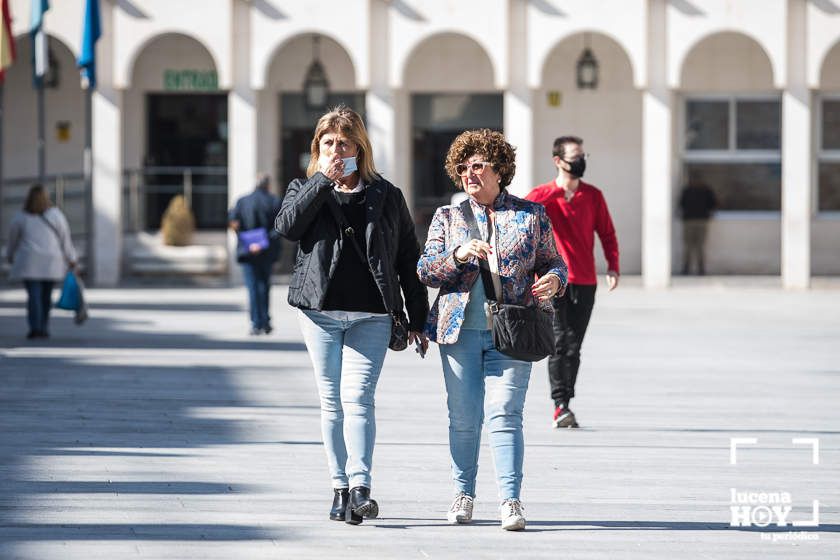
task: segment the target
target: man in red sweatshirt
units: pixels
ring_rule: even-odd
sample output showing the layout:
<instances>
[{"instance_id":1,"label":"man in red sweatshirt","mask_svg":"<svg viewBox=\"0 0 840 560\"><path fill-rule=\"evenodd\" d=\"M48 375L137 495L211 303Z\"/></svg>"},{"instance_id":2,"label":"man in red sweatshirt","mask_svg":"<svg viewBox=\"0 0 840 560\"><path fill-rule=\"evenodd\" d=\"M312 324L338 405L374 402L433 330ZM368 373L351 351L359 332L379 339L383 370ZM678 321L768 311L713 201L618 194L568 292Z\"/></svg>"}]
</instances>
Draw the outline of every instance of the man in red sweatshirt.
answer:
<instances>
[{"instance_id":1,"label":"man in red sweatshirt","mask_svg":"<svg viewBox=\"0 0 840 560\"><path fill-rule=\"evenodd\" d=\"M583 139L573 136L563 136L555 140L552 153L554 163L558 170L558 176L551 182L535 187L526 198L544 205L552 224L555 242L568 267L568 287L562 297L554 297L554 331L556 346L555 354L549 357L548 369L552 398L555 404L553 423L555 428L580 426L568 404L574 396L574 389L580 364L580 350L593 308L597 283L594 254L594 233L598 234L608 266L607 283L610 291L617 287L619 278L619 252L615 229L602 192L593 185L581 181L586 167L586 154L582 151Z\"/></svg>"}]
</instances>

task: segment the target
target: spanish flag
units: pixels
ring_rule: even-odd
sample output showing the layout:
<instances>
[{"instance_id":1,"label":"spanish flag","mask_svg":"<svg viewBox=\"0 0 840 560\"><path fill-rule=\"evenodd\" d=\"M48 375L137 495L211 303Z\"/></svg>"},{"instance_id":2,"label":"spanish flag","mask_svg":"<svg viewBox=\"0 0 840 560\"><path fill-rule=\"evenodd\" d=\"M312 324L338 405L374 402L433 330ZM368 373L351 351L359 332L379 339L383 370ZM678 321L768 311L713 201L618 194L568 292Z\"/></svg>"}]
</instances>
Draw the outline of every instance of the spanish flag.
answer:
<instances>
[{"instance_id":1,"label":"spanish flag","mask_svg":"<svg viewBox=\"0 0 840 560\"><path fill-rule=\"evenodd\" d=\"M7 0L2 0L2 22L0 25L0 84L4 83L5 71L14 61L16 56L14 38L11 27L11 15Z\"/></svg>"}]
</instances>

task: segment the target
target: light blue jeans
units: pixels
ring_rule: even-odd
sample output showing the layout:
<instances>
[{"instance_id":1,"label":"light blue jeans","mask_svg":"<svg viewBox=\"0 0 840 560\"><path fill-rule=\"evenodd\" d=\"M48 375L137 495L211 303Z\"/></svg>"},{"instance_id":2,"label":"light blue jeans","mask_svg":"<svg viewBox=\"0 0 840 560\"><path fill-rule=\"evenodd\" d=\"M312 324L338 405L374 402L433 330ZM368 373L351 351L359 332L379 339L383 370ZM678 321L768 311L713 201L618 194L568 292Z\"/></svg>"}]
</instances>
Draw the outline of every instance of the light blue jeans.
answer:
<instances>
[{"instance_id":1,"label":"light blue jeans","mask_svg":"<svg viewBox=\"0 0 840 560\"><path fill-rule=\"evenodd\" d=\"M320 399L322 435L334 488L371 487L371 470L376 430L374 394L390 338L392 320L389 316L377 315L359 318L348 315L338 319L317 311L301 310L299 316L302 333L313 365Z\"/></svg>"},{"instance_id":2,"label":"light blue jeans","mask_svg":"<svg viewBox=\"0 0 840 560\"><path fill-rule=\"evenodd\" d=\"M449 414L449 438L453 477L457 490L474 497L483 420L486 414L491 447L493 454L500 499L520 498L524 455L523 412L532 363L511 358L497 351L493 344L491 330L461 329L457 343L439 345L444 374Z\"/></svg>"}]
</instances>

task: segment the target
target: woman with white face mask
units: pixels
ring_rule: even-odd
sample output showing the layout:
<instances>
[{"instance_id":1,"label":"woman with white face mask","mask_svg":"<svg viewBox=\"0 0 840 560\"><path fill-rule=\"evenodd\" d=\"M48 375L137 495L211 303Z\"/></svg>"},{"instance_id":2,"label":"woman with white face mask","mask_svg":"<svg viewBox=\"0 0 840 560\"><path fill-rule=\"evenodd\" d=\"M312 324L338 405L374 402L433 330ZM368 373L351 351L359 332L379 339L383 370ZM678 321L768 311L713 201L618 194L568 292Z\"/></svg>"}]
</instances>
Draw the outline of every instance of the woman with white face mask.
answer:
<instances>
[{"instance_id":1,"label":"woman with white face mask","mask_svg":"<svg viewBox=\"0 0 840 560\"><path fill-rule=\"evenodd\" d=\"M306 179L295 179L289 186L275 223L278 233L298 243L298 252L288 296L289 303L299 309L300 326L315 372L321 404L321 426L334 492L330 519L359 525L365 517L377 517L378 505L370 496L372 460L375 436L374 394L387 349L417 343L424 353L429 341L421 332L428 309L427 289L418 280L414 268L420 252L413 224L402 191L380 176L374 169L371 146L361 116L343 105L322 116L316 127Z\"/></svg>"}]
</instances>

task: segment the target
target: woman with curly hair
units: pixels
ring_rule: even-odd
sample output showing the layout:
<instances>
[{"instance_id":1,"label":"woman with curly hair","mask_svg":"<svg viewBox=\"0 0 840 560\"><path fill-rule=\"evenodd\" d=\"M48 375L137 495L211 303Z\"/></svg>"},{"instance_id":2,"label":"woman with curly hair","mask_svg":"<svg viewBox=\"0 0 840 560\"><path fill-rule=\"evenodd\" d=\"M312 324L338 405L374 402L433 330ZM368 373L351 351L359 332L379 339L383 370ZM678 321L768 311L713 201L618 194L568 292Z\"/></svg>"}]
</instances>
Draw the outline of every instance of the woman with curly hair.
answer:
<instances>
[{"instance_id":1,"label":"woman with curly hair","mask_svg":"<svg viewBox=\"0 0 840 560\"><path fill-rule=\"evenodd\" d=\"M556 249L550 222L542 206L505 192L515 173L515 151L500 132L484 129L461 133L449 148L445 165L448 175L469 197L464 203L438 208L433 218L423 253L418 262L418 276L425 285L440 289L424 328L428 337L439 344L449 412L449 437L452 471L457 494L446 516L450 523L469 523L472 517L482 425L486 414L499 491L501 525L504 530L522 530L526 525L520 497L524 448L522 420L524 403L531 372L531 362L515 359L496 350L491 332L493 316L486 301L488 297L501 303L550 308L549 299L564 290L567 280L567 267ZM486 294L479 267L489 268L495 294ZM470 235L470 213L482 239Z\"/></svg>"}]
</instances>

